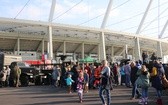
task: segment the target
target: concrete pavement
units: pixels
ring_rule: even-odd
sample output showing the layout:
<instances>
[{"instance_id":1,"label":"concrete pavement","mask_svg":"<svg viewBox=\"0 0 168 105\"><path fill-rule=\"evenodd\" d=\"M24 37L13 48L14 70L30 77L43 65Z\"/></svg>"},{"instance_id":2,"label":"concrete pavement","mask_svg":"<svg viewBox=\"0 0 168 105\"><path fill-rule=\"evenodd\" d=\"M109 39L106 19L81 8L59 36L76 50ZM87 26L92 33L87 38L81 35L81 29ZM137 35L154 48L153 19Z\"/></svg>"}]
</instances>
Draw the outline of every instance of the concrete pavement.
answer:
<instances>
[{"instance_id":1,"label":"concrete pavement","mask_svg":"<svg viewBox=\"0 0 168 105\"><path fill-rule=\"evenodd\" d=\"M52 86L27 86L29 87L25 87L13 88L15 87L0 88L0 105L81 105L102 105L100 99L98 95L98 91L97 89L91 90L87 93L84 94L84 98L83 103L80 103L78 102L79 100L76 92L70 94L66 92L66 88L56 88ZM119 87L114 87L114 89L115 90L111 91L111 105L138 105L138 99L132 100L130 100L131 92L131 88L127 88L124 86L117 86ZM152 88L150 88L149 91L149 105L156 105L154 101L155 97L155 90ZM163 97L164 105L168 105L168 91L164 91Z\"/></svg>"}]
</instances>

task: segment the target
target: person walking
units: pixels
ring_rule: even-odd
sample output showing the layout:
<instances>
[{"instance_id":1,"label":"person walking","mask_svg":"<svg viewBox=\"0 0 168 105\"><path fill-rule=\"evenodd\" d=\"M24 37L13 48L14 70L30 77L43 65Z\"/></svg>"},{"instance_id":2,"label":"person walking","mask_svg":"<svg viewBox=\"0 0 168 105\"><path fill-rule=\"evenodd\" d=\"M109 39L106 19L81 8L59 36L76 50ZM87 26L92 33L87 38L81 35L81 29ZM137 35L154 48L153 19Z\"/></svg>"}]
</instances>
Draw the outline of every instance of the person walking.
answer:
<instances>
[{"instance_id":1,"label":"person walking","mask_svg":"<svg viewBox=\"0 0 168 105\"><path fill-rule=\"evenodd\" d=\"M58 86L59 76L60 78L59 66L58 65L54 65L53 71L52 74L52 85L56 87Z\"/></svg>"},{"instance_id":2,"label":"person walking","mask_svg":"<svg viewBox=\"0 0 168 105\"><path fill-rule=\"evenodd\" d=\"M148 103L148 89L150 85L150 79L149 81L150 75L145 65L142 65L141 72L137 80L137 81L141 81L140 84L139 84L142 90L141 93L142 91L142 95L141 99L140 99L138 104L143 105L147 105Z\"/></svg>"},{"instance_id":3,"label":"person walking","mask_svg":"<svg viewBox=\"0 0 168 105\"><path fill-rule=\"evenodd\" d=\"M71 90L72 82L73 84L74 80L73 81L71 77L73 76L70 74L68 74L68 77L64 80L66 80L66 84L68 88L68 93L72 93Z\"/></svg>"},{"instance_id":4,"label":"person walking","mask_svg":"<svg viewBox=\"0 0 168 105\"><path fill-rule=\"evenodd\" d=\"M79 98L79 102L82 103L83 99L83 95L84 83L84 75L82 71L81 73L80 71L79 76L77 80L77 90Z\"/></svg>"},{"instance_id":5,"label":"person walking","mask_svg":"<svg viewBox=\"0 0 168 105\"><path fill-rule=\"evenodd\" d=\"M14 85L15 87L19 87L19 83L21 72L21 68L20 70L19 66L15 65L14 70Z\"/></svg>"},{"instance_id":6,"label":"person walking","mask_svg":"<svg viewBox=\"0 0 168 105\"><path fill-rule=\"evenodd\" d=\"M130 87L128 88L132 87L130 85L130 77L131 69L129 61L127 61L126 65L124 67L126 79L125 82L126 87Z\"/></svg>"},{"instance_id":7,"label":"person walking","mask_svg":"<svg viewBox=\"0 0 168 105\"><path fill-rule=\"evenodd\" d=\"M120 70L121 78L121 85L125 84L125 77L126 79L125 74L124 65L126 64L122 63L120 66Z\"/></svg>"},{"instance_id":8,"label":"person walking","mask_svg":"<svg viewBox=\"0 0 168 105\"><path fill-rule=\"evenodd\" d=\"M157 99L156 103L159 105L163 105L162 100L162 93L163 87L161 78L162 78L164 73L165 73L163 66L160 62L161 61L158 60L154 61L154 65L152 69L152 72L150 73L151 77L152 87L154 87L156 89Z\"/></svg>"},{"instance_id":9,"label":"person walking","mask_svg":"<svg viewBox=\"0 0 168 105\"><path fill-rule=\"evenodd\" d=\"M131 100L135 99L136 97L135 97L137 93L137 99L138 97L139 99L141 95L138 89L138 87L135 81L136 81L138 77L140 74L138 74L139 70L135 63L136 62L131 62L131 73L130 77L131 83L133 87L132 88L132 93Z\"/></svg>"},{"instance_id":10,"label":"person walking","mask_svg":"<svg viewBox=\"0 0 168 105\"><path fill-rule=\"evenodd\" d=\"M89 87L89 74L87 73L87 69L85 69L84 74L84 92L87 93L88 93Z\"/></svg>"},{"instance_id":11,"label":"person walking","mask_svg":"<svg viewBox=\"0 0 168 105\"><path fill-rule=\"evenodd\" d=\"M103 68L102 69L100 76L101 77L100 82L99 92L99 96L101 100L103 105L110 105L111 101L111 98L110 87L111 89L110 84L110 68L109 68L107 60L103 60L102 63ZM107 101L108 102L105 102L104 91L106 93Z\"/></svg>"}]
</instances>

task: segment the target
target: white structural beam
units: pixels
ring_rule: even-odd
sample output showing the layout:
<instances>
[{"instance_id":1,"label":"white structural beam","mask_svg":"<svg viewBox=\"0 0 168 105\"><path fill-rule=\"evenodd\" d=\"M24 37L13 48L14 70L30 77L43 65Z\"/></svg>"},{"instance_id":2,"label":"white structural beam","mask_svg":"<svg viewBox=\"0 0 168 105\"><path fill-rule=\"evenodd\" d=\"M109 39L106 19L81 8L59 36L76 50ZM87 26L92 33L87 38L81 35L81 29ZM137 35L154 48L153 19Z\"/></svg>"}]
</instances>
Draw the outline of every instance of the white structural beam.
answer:
<instances>
[{"instance_id":1,"label":"white structural beam","mask_svg":"<svg viewBox=\"0 0 168 105\"><path fill-rule=\"evenodd\" d=\"M100 44L98 44L97 55L98 55L98 59L100 62L100 51L101 53L100 48Z\"/></svg>"},{"instance_id":2,"label":"white structural beam","mask_svg":"<svg viewBox=\"0 0 168 105\"><path fill-rule=\"evenodd\" d=\"M145 19L149 10L153 0L150 0L150 1L144 14L139 26L136 32L136 34L139 34L140 32Z\"/></svg>"},{"instance_id":3,"label":"white structural beam","mask_svg":"<svg viewBox=\"0 0 168 105\"><path fill-rule=\"evenodd\" d=\"M63 45L63 55L66 55L66 42L64 40Z\"/></svg>"},{"instance_id":4,"label":"white structural beam","mask_svg":"<svg viewBox=\"0 0 168 105\"><path fill-rule=\"evenodd\" d=\"M101 27L101 29L104 29L106 25L108 19L112 6L112 1L114 0L110 0L105 14Z\"/></svg>"},{"instance_id":5,"label":"white structural beam","mask_svg":"<svg viewBox=\"0 0 168 105\"><path fill-rule=\"evenodd\" d=\"M100 36L100 51L101 49L100 57L100 61L104 60L105 58L106 60L106 56L105 43L104 32L102 32Z\"/></svg>"},{"instance_id":6,"label":"white structural beam","mask_svg":"<svg viewBox=\"0 0 168 105\"><path fill-rule=\"evenodd\" d=\"M159 40L157 43L157 55L158 57L162 57L162 44Z\"/></svg>"},{"instance_id":7,"label":"white structural beam","mask_svg":"<svg viewBox=\"0 0 168 105\"><path fill-rule=\"evenodd\" d=\"M162 47L162 43L163 42L159 41L157 43L157 56L163 58L163 52ZM168 19L162 30L159 36L159 39L162 38L163 35L166 29L168 24ZM162 58L162 60L163 60L163 59Z\"/></svg>"},{"instance_id":8,"label":"white structural beam","mask_svg":"<svg viewBox=\"0 0 168 105\"><path fill-rule=\"evenodd\" d=\"M168 24L168 19L162 30L159 36L159 39L162 38L163 35L166 29Z\"/></svg>"},{"instance_id":9,"label":"white structural beam","mask_svg":"<svg viewBox=\"0 0 168 105\"><path fill-rule=\"evenodd\" d=\"M48 36L48 40L49 44L48 46L49 48L48 47L49 51L49 57L48 57L51 61L53 58L53 46L52 39L53 41L52 36L52 25L51 24L53 19L54 13L56 2L56 0L52 0L52 3L50 11L49 20L48 20L50 24L49 23L48 29L48 33L49 31Z\"/></svg>"},{"instance_id":10,"label":"white structural beam","mask_svg":"<svg viewBox=\"0 0 168 105\"><path fill-rule=\"evenodd\" d=\"M17 41L17 55L19 55L20 49L20 38L18 38Z\"/></svg>"},{"instance_id":11,"label":"white structural beam","mask_svg":"<svg viewBox=\"0 0 168 105\"><path fill-rule=\"evenodd\" d=\"M100 49L102 52L100 55L100 60L102 60L106 59L106 55L105 46L104 31L103 30L100 36L100 40L101 44L100 45ZM101 29L104 29L106 25L110 12L111 11L112 3L113 0L110 0L105 14L101 27Z\"/></svg>"},{"instance_id":12,"label":"white structural beam","mask_svg":"<svg viewBox=\"0 0 168 105\"><path fill-rule=\"evenodd\" d=\"M48 28L49 32L49 59L52 60L53 58L53 49L52 36L52 26L49 26L49 30Z\"/></svg>"},{"instance_id":13,"label":"white structural beam","mask_svg":"<svg viewBox=\"0 0 168 105\"><path fill-rule=\"evenodd\" d=\"M44 54L44 39L42 39L42 54Z\"/></svg>"},{"instance_id":14,"label":"white structural beam","mask_svg":"<svg viewBox=\"0 0 168 105\"><path fill-rule=\"evenodd\" d=\"M135 40L135 45L134 50L135 48L134 52L135 50L134 54L135 52L135 60L141 60L141 55L140 48L139 37L136 37Z\"/></svg>"},{"instance_id":15,"label":"white structural beam","mask_svg":"<svg viewBox=\"0 0 168 105\"><path fill-rule=\"evenodd\" d=\"M123 47L122 51L117 55L120 56L123 54L124 54L125 48Z\"/></svg>"},{"instance_id":16,"label":"white structural beam","mask_svg":"<svg viewBox=\"0 0 168 105\"><path fill-rule=\"evenodd\" d=\"M135 52L135 60L141 60L141 54L140 50L139 37L136 37L135 42L135 49L136 47ZM149 10L153 0L150 0L150 1L144 14L139 26L136 32L136 34L139 34L140 32L145 19Z\"/></svg>"},{"instance_id":17,"label":"white structural beam","mask_svg":"<svg viewBox=\"0 0 168 105\"><path fill-rule=\"evenodd\" d=\"M82 52L81 50L82 59L84 59L84 49L85 51L84 46L84 41L82 44Z\"/></svg>"},{"instance_id":18,"label":"white structural beam","mask_svg":"<svg viewBox=\"0 0 168 105\"><path fill-rule=\"evenodd\" d=\"M36 52L37 52L42 44L42 41L39 41L39 44L37 45Z\"/></svg>"},{"instance_id":19,"label":"white structural beam","mask_svg":"<svg viewBox=\"0 0 168 105\"><path fill-rule=\"evenodd\" d=\"M114 46L112 44L111 49L111 57L113 63L114 61Z\"/></svg>"},{"instance_id":20,"label":"white structural beam","mask_svg":"<svg viewBox=\"0 0 168 105\"><path fill-rule=\"evenodd\" d=\"M128 45L126 43L125 48L125 57L127 60L128 56Z\"/></svg>"},{"instance_id":21,"label":"white structural beam","mask_svg":"<svg viewBox=\"0 0 168 105\"><path fill-rule=\"evenodd\" d=\"M52 2L50 10L49 20L47 21L52 22L54 14L56 4L56 0L52 0Z\"/></svg>"}]
</instances>

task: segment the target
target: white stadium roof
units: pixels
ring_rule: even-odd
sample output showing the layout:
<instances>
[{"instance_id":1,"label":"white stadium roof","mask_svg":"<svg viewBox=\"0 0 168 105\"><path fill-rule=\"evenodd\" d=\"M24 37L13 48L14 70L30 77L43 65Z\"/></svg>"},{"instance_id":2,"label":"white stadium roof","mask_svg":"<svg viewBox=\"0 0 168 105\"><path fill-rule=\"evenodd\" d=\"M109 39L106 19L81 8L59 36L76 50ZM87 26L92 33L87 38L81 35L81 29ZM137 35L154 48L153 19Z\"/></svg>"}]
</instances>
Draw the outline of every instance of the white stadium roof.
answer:
<instances>
[{"instance_id":1,"label":"white stadium roof","mask_svg":"<svg viewBox=\"0 0 168 105\"><path fill-rule=\"evenodd\" d=\"M106 45L107 47L112 45L119 48L118 50L121 51L121 47L123 47L127 44L129 48L133 48L135 44L135 37L139 37L140 39L140 45L143 50L152 51L156 51L157 49L157 41L159 41L163 42L162 46L163 48L163 52L168 55L168 42L158 39L143 36L139 36L135 34L126 33L113 31L109 30L104 30L98 28L84 27L62 24L56 24L52 23L53 29L53 45L54 51L62 52L63 48L61 48L64 41L67 43L67 47L66 51L69 52L81 52L80 45L83 41L85 44L85 52L88 53L97 53L97 46L100 42L99 40L99 36L103 30L105 33ZM41 51L41 42L43 38L47 43L48 39L47 34L48 36L47 28L50 24L47 22L42 22L26 20L10 19L4 18L0 18L0 38L1 38L0 42L0 46L1 50L12 51L16 50L17 41L18 37L21 41L20 50L23 51ZM45 45L45 50L46 52L47 48Z\"/></svg>"},{"instance_id":2,"label":"white stadium roof","mask_svg":"<svg viewBox=\"0 0 168 105\"><path fill-rule=\"evenodd\" d=\"M87 54L98 54L99 46L101 43L100 37L102 33L103 32L105 36L105 46L107 54L111 54L113 51L114 55L114 56L118 56L122 54L124 52L126 44L128 47L128 54L133 55L134 50L138 50L134 48L136 48L136 38L139 38L139 43L141 52L142 51L147 51L150 53L159 51L158 50L158 43L161 42L161 46L163 55L168 55L168 43L167 39L159 39L153 36L149 37L148 36L150 35L143 35L143 31L139 34L135 34L127 32L116 31L108 29L108 27L114 25L110 23L106 24L105 29L103 28L94 28L89 26L73 25L62 23L55 23L55 20L54 20L52 15L54 15L54 9L52 12L52 5L51 8L51 12L49 18L53 18L50 20L53 22L40 21L30 19L30 20L27 19L17 18L22 12L31 0L28 0L26 4L24 6L16 16L15 18L3 17L0 18L0 49L3 51L10 51L8 52L17 51L18 49L18 39L20 44L19 46L19 50L22 51L33 51L41 53L43 49L42 46L43 40L44 42L44 51L47 52L47 47L49 33L48 31L48 27L51 26L52 28L53 53L60 52L64 52L66 46L66 53L81 53L82 48L82 44L84 44L84 53ZM158 3L158 28L158 32L160 32L159 28L165 28L163 36L165 37L167 33L166 27L167 29L167 24L161 26L159 19L164 19L159 16L167 10L167 8L163 10L165 11L160 10L159 12L160 7L167 3L168 2L164 2L159 5L159 1ZM82 0L76 4L66 11L65 12L64 14L60 15L61 16L70 11L76 6L85 1L86 0ZM156 24L156 19L153 20L147 23L146 27L151 24L154 20ZM132 0L128 0L121 4L121 6L126 4ZM120 22L130 19L130 18L124 20L120 20ZM115 1L113 0L106 0L106 2L109 1ZM130 23L126 24L130 27L131 23L129 24ZM154 7L149 11L151 12L154 8ZM148 0L149 2L154 1L152 0ZM95 19L93 18L94 19L89 19L88 21ZM120 7L119 5L117 8ZM145 3L148 4L148 2ZM114 23L115 24L118 22ZM164 23L166 22L161 22Z\"/></svg>"}]
</instances>

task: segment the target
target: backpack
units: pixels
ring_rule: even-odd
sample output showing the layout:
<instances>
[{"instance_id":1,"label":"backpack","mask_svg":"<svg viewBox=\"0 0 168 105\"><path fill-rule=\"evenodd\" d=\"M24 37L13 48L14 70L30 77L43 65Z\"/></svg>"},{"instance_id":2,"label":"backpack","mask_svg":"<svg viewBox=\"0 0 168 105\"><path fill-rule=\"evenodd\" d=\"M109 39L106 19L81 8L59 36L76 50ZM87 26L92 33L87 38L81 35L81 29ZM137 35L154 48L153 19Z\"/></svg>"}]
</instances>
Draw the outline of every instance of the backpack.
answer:
<instances>
[{"instance_id":1,"label":"backpack","mask_svg":"<svg viewBox=\"0 0 168 105\"><path fill-rule=\"evenodd\" d=\"M152 77L157 75L157 68L156 67L152 67L152 70L150 74Z\"/></svg>"},{"instance_id":2,"label":"backpack","mask_svg":"<svg viewBox=\"0 0 168 105\"><path fill-rule=\"evenodd\" d=\"M101 84L103 88L110 88L108 89L113 90L112 80L113 78L111 73L112 73L110 70L110 77L107 76L107 73L102 74L103 76L101 79Z\"/></svg>"}]
</instances>

